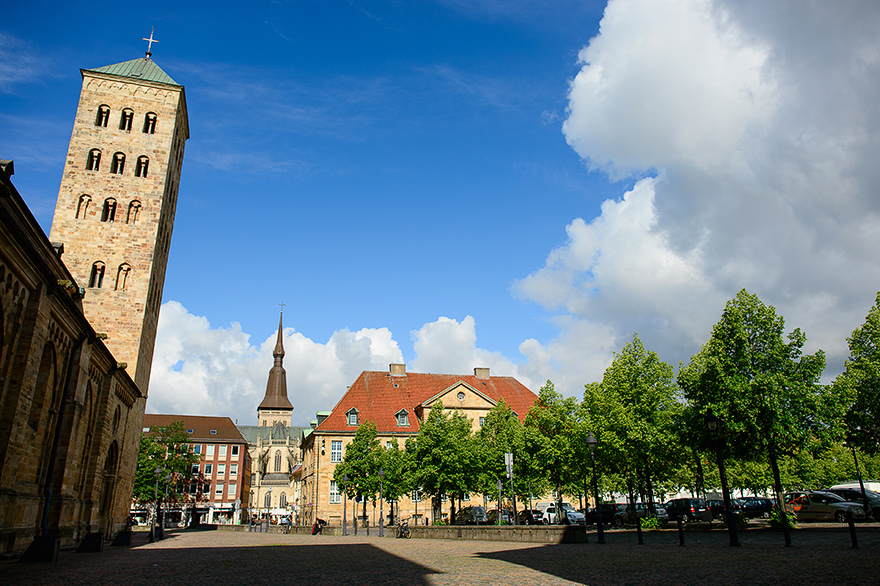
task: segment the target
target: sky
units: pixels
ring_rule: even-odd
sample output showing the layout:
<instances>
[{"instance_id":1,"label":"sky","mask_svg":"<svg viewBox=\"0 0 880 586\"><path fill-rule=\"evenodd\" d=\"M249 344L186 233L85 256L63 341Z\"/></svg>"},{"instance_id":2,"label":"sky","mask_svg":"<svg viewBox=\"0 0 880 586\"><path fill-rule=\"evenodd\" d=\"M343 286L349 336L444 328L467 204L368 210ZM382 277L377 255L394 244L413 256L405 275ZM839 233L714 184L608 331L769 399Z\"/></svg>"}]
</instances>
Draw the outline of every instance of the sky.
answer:
<instances>
[{"instance_id":1,"label":"sky","mask_svg":"<svg viewBox=\"0 0 880 586\"><path fill-rule=\"evenodd\" d=\"M880 148L880 3L867 1L645 0L577 1L323 0L148 4L117 6L37 1L6 6L0 26L0 157L15 160L15 184L48 234L81 85L79 70L140 58L154 29L153 60L186 90L191 136L187 142L147 406L147 412L220 415L252 425L265 388L283 302L285 361L294 425L307 425L317 410L331 410L362 370L383 370L400 361L412 372L472 373L475 366L517 378L536 392L549 378L563 394L580 397L634 334L676 368L700 349L728 300L745 287L808 335L807 351L825 350L827 383L841 371L848 353L846 337L863 322L880 286Z\"/></svg>"}]
</instances>

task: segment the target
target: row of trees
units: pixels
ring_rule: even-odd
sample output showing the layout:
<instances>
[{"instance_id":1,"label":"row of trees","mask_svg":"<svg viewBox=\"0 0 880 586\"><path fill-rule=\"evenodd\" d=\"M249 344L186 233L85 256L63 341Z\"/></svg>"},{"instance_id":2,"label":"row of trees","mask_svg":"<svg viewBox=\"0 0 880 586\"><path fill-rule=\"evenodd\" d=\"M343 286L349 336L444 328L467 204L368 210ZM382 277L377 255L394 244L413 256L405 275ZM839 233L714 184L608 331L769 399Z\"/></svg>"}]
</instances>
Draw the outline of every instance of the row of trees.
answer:
<instances>
[{"instance_id":1,"label":"row of trees","mask_svg":"<svg viewBox=\"0 0 880 586\"><path fill-rule=\"evenodd\" d=\"M587 384L581 401L561 396L549 380L522 424L503 401L490 411L482 428L473 433L471 424L461 413L433 408L416 436L408 439L402 449L395 440L390 447L380 446L372 423L362 424L333 477L349 496L376 501L380 468L384 471L384 497L392 501L418 487L437 504L444 494L459 499L466 493L481 493L497 499L497 480L505 476L503 453L514 452L514 489L520 500L555 490L560 494L587 495L592 477L587 436L592 432L599 442L596 454L601 494L622 493L653 502L684 488L697 495L720 485L704 423L708 408L722 420L721 433L732 488L746 494L781 493L784 489L827 486L856 476L850 448L858 450L866 476L880 477L880 427L877 422L880 397L880 292L864 323L849 338L850 355L844 372L829 386L820 383L826 360L822 351L804 354L806 336L799 328L786 335L782 316L744 289L726 305L705 346L675 373L673 367L645 348L636 333L616 356L600 382Z\"/></svg>"}]
</instances>

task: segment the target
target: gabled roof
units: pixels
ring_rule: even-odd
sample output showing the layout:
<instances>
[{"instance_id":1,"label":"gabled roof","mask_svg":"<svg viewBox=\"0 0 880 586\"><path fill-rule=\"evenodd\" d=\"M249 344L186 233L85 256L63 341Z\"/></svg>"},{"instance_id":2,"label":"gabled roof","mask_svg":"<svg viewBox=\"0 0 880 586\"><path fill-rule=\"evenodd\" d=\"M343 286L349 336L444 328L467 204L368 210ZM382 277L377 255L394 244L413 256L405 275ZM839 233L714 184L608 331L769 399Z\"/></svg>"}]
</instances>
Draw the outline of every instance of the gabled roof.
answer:
<instances>
[{"instance_id":1,"label":"gabled roof","mask_svg":"<svg viewBox=\"0 0 880 586\"><path fill-rule=\"evenodd\" d=\"M503 399L523 421L532 404L537 400L538 396L513 377L493 377L479 378L474 375L407 373L403 375L392 375L387 371L364 371L344 395L328 417L315 430L322 432L354 432L356 427L347 425L346 413L357 408L360 423L368 421L375 423L378 433L417 433L421 425L417 417L409 417L409 427L398 427L395 415L403 409L413 413L417 407L460 383L464 383L491 401L496 403ZM446 405L449 409L455 405Z\"/></svg>"},{"instance_id":2,"label":"gabled roof","mask_svg":"<svg viewBox=\"0 0 880 586\"><path fill-rule=\"evenodd\" d=\"M190 436L193 441L245 443L244 438L232 420L228 417L198 416L192 415L156 414L144 414L143 429L159 426L165 426L177 421L182 421L186 430L192 429ZM149 430L143 433L150 433ZM216 433L211 433L212 429Z\"/></svg>"},{"instance_id":3,"label":"gabled roof","mask_svg":"<svg viewBox=\"0 0 880 586\"><path fill-rule=\"evenodd\" d=\"M87 72L101 73L145 81L148 81L183 87L178 84L153 61L149 58L141 58L92 69L85 69L80 71Z\"/></svg>"}]
</instances>

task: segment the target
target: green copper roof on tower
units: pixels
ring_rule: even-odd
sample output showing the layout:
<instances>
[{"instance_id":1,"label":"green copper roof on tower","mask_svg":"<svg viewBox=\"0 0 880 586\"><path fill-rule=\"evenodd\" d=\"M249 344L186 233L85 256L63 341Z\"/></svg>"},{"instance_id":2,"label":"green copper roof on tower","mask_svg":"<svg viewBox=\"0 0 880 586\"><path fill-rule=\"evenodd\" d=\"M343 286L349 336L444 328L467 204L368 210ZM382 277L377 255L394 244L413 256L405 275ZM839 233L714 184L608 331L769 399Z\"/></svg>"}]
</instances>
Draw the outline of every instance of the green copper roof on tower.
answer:
<instances>
[{"instance_id":1,"label":"green copper roof on tower","mask_svg":"<svg viewBox=\"0 0 880 586\"><path fill-rule=\"evenodd\" d=\"M180 86L158 66L149 57L141 58L93 69L83 70L84 71L107 74L139 80L155 82L178 86Z\"/></svg>"}]
</instances>

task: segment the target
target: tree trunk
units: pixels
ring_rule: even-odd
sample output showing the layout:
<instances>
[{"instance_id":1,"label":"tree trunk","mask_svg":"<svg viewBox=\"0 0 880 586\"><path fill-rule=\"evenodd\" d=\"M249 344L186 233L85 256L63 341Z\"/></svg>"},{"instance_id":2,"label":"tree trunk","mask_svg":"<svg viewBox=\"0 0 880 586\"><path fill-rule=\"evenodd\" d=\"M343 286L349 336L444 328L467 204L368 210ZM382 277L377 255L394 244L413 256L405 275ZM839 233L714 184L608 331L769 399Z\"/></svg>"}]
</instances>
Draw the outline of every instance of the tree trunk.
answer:
<instances>
[{"instance_id":1,"label":"tree trunk","mask_svg":"<svg viewBox=\"0 0 880 586\"><path fill-rule=\"evenodd\" d=\"M704 473L700 456L695 448L691 448L696 466L697 494L703 496L700 498L706 499L705 482Z\"/></svg>"},{"instance_id":2,"label":"tree trunk","mask_svg":"<svg viewBox=\"0 0 880 586\"><path fill-rule=\"evenodd\" d=\"M788 523L788 513L785 506L783 490L778 465L778 458L774 443L771 441L768 451L772 473L774 478L774 486L776 494L777 506L782 522L782 526L786 547L791 547L791 542L790 529Z\"/></svg>"},{"instance_id":3,"label":"tree trunk","mask_svg":"<svg viewBox=\"0 0 880 586\"><path fill-rule=\"evenodd\" d=\"M654 497L653 488L651 480L650 464L647 456L645 456L644 460L644 466L646 487L648 498L649 503L654 503Z\"/></svg>"}]
</instances>

